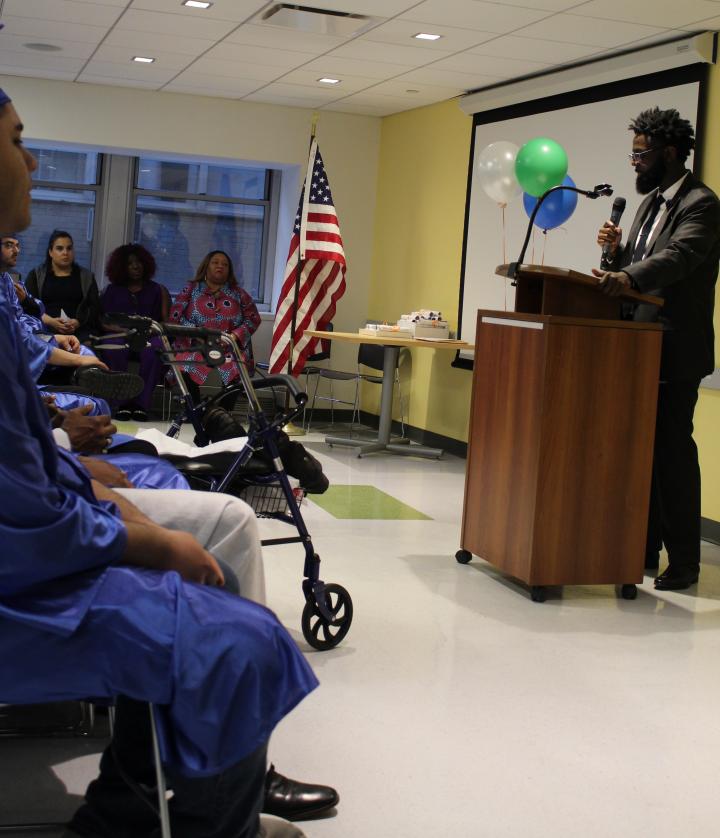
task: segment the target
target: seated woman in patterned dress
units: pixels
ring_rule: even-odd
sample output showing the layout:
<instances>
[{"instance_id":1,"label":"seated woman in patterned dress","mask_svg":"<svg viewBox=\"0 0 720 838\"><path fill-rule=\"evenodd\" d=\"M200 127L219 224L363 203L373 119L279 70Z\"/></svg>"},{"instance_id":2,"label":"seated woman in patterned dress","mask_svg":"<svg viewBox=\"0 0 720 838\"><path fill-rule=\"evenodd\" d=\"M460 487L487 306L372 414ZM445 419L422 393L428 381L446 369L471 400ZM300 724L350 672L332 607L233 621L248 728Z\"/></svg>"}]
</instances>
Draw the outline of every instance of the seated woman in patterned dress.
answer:
<instances>
[{"instance_id":1,"label":"seated woman in patterned dress","mask_svg":"<svg viewBox=\"0 0 720 838\"><path fill-rule=\"evenodd\" d=\"M254 372L254 364L251 337L260 325L260 315L251 297L237 282L231 258L223 250L210 251L199 266L195 276L176 298L170 312L170 321L177 324L218 329L235 335L242 350L243 358L250 374ZM177 356L178 361L184 362L180 368L193 400L197 402L200 398L199 386L206 382L211 369L202 363L202 356L198 353L187 352ZM226 360L224 364L217 368L225 388L240 375L233 360ZM229 396L222 404L226 409L231 410L235 399ZM176 341L176 347L182 347L182 341Z\"/></svg>"}]
</instances>

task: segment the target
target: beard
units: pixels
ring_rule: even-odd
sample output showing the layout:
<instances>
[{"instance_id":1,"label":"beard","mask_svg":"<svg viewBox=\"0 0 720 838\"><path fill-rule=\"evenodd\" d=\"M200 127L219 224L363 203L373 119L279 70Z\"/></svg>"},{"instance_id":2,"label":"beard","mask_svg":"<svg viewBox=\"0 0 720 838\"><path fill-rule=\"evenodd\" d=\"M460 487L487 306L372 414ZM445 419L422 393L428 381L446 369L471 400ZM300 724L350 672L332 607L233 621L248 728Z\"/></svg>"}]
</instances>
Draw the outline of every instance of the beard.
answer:
<instances>
[{"instance_id":1,"label":"beard","mask_svg":"<svg viewBox=\"0 0 720 838\"><path fill-rule=\"evenodd\" d=\"M639 194L646 195L660 186L666 174L667 169L664 161L661 157L645 172L636 174L636 189Z\"/></svg>"}]
</instances>

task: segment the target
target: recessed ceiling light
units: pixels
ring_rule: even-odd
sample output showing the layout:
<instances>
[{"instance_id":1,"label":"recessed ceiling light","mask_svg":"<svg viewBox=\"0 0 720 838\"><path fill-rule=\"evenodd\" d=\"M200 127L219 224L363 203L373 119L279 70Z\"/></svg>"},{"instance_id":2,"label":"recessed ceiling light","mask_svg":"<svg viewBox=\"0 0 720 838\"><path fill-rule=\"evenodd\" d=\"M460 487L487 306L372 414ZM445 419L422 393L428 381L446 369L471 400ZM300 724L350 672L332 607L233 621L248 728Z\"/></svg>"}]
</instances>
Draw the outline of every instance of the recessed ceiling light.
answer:
<instances>
[{"instance_id":1,"label":"recessed ceiling light","mask_svg":"<svg viewBox=\"0 0 720 838\"><path fill-rule=\"evenodd\" d=\"M340 83L341 80L333 78L325 77L318 79L317 81L321 83L333 85Z\"/></svg>"},{"instance_id":2,"label":"recessed ceiling light","mask_svg":"<svg viewBox=\"0 0 720 838\"><path fill-rule=\"evenodd\" d=\"M187 6L193 8L206 9L210 7L214 3L210 2L203 2L203 0L183 0L182 5Z\"/></svg>"},{"instance_id":3,"label":"recessed ceiling light","mask_svg":"<svg viewBox=\"0 0 720 838\"><path fill-rule=\"evenodd\" d=\"M24 44L25 47L32 50L50 52L56 51L60 51L63 49L61 47L52 44L39 42L33 42Z\"/></svg>"},{"instance_id":4,"label":"recessed ceiling light","mask_svg":"<svg viewBox=\"0 0 720 838\"><path fill-rule=\"evenodd\" d=\"M139 63L153 63L156 59L152 57L134 56L132 60Z\"/></svg>"},{"instance_id":5,"label":"recessed ceiling light","mask_svg":"<svg viewBox=\"0 0 720 838\"><path fill-rule=\"evenodd\" d=\"M411 37L416 39L434 41L439 39L443 36L437 34L425 33L418 33Z\"/></svg>"}]
</instances>

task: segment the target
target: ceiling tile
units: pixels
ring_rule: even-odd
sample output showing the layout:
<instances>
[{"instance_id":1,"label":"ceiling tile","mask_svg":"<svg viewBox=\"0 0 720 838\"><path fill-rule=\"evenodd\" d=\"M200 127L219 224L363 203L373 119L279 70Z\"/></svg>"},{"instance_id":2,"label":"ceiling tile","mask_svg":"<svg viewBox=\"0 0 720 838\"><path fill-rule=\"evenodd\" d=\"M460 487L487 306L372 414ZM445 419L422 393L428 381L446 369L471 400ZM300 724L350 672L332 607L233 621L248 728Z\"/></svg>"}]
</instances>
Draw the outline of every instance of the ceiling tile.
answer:
<instances>
[{"instance_id":1,"label":"ceiling tile","mask_svg":"<svg viewBox=\"0 0 720 838\"><path fill-rule=\"evenodd\" d=\"M425 83L445 87L452 87L464 92L499 83L497 77L480 74L439 70L432 65L427 67L414 70L403 75L402 79L411 82Z\"/></svg>"},{"instance_id":2,"label":"ceiling tile","mask_svg":"<svg viewBox=\"0 0 720 838\"><path fill-rule=\"evenodd\" d=\"M115 77L103 75L96 75L92 73L82 73L77 81L82 83L113 86L151 90L158 90L161 86L160 82L125 78Z\"/></svg>"},{"instance_id":3,"label":"ceiling tile","mask_svg":"<svg viewBox=\"0 0 720 838\"><path fill-rule=\"evenodd\" d=\"M170 81L164 89L172 90L181 87L193 87L218 90L218 95L232 94L243 95L264 86L265 82L259 80L224 77L219 77L195 71L194 68L190 68Z\"/></svg>"},{"instance_id":4,"label":"ceiling tile","mask_svg":"<svg viewBox=\"0 0 720 838\"><path fill-rule=\"evenodd\" d=\"M581 4L587 0L502 0L503 4L507 6L513 6L529 8L551 12L556 12L565 11L577 6L583 5ZM627 0L629 3L633 0Z\"/></svg>"},{"instance_id":5,"label":"ceiling tile","mask_svg":"<svg viewBox=\"0 0 720 838\"><path fill-rule=\"evenodd\" d=\"M130 9L122 17L119 25L122 29L146 32L155 32L171 36L196 37L207 40L217 40L223 37L235 28L236 24L230 21L197 18L193 16L181 14L171 14Z\"/></svg>"},{"instance_id":6,"label":"ceiling tile","mask_svg":"<svg viewBox=\"0 0 720 838\"><path fill-rule=\"evenodd\" d=\"M371 105L353 102L351 98L321 106L321 113L327 111L337 112L357 115L360 116L373 116L378 118L391 115L398 112L397 107L393 104L377 104Z\"/></svg>"},{"instance_id":7,"label":"ceiling tile","mask_svg":"<svg viewBox=\"0 0 720 838\"><path fill-rule=\"evenodd\" d=\"M121 65L128 65L136 69L146 68L155 72L171 71L176 72L185 68L192 59L190 56L180 54L163 52L153 47L149 51L141 52L132 48L102 44L97 50L92 60L94 60ZM132 60L134 56L139 55L156 58L155 62L150 65L140 65Z\"/></svg>"},{"instance_id":8,"label":"ceiling tile","mask_svg":"<svg viewBox=\"0 0 720 838\"><path fill-rule=\"evenodd\" d=\"M200 86L196 86L172 82L162 88L162 92L169 93L196 95L215 98L222 98L232 100L239 100L244 98L245 94L241 91L240 93L218 89L213 87L209 88Z\"/></svg>"},{"instance_id":9,"label":"ceiling tile","mask_svg":"<svg viewBox=\"0 0 720 838\"><path fill-rule=\"evenodd\" d=\"M332 105L356 105L374 108L385 112L385 114L394 113L426 106L428 104L433 104L432 100L428 102L419 101L415 98L407 96L401 97L382 96L369 91L360 93L334 103Z\"/></svg>"},{"instance_id":10,"label":"ceiling tile","mask_svg":"<svg viewBox=\"0 0 720 838\"><path fill-rule=\"evenodd\" d=\"M524 75L528 75L548 70L549 64L525 59L521 57L506 58L478 54L471 52L465 52L437 62L433 65L436 69L475 73L501 78L518 77Z\"/></svg>"},{"instance_id":11,"label":"ceiling tile","mask_svg":"<svg viewBox=\"0 0 720 838\"><path fill-rule=\"evenodd\" d=\"M376 83L376 79L346 75L342 76L339 84L333 85L321 84L317 81L319 77L318 73L303 68L289 72L283 76L281 81L289 84L300 85L305 85L335 92L335 97L339 97L351 93L370 87Z\"/></svg>"},{"instance_id":12,"label":"ceiling tile","mask_svg":"<svg viewBox=\"0 0 720 838\"><path fill-rule=\"evenodd\" d=\"M489 38L497 37L496 33L485 32L477 30L431 24L431 34L439 34L443 37L436 41L424 41L420 42L413 40L413 36L424 30L419 22L410 20L393 19L369 31L354 42L375 41L403 46L414 43L422 43L422 48L430 51L447 52L456 52L476 45Z\"/></svg>"},{"instance_id":13,"label":"ceiling tile","mask_svg":"<svg viewBox=\"0 0 720 838\"><path fill-rule=\"evenodd\" d=\"M186 16L198 21L215 20L228 21L238 23L246 20L254 15L268 3L263 0L213 0L213 5L209 8L204 10L183 6L180 0L133 0L130 7L133 10L143 10L161 13L170 13Z\"/></svg>"},{"instance_id":14,"label":"ceiling tile","mask_svg":"<svg viewBox=\"0 0 720 838\"><path fill-rule=\"evenodd\" d=\"M330 55L334 57L353 58L371 61L382 61L392 64L403 64L410 67L422 66L439 58L450 55L450 51L431 50L416 46L409 40L407 44L403 46L361 39L357 39L335 49ZM420 44L416 40L415 44Z\"/></svg>"},{"instance_id":15,"label":"ceiling tile","mask_svg":"<svg viewBox=\"0 0 720 838\"><path fill-rule=\"evenodd\" d=\"M12 50L4 46L0 53L0 62L5 66L40 70L45 69L70 73L74 71L76 73L81 69L85 62L84 58L65 56L61 53L51 52L52 53L41 52L24 49Z\"/></svg>"},{"instance_id":16,"label":"ceiling tile","mask_svg":"<svg viewBox=\"0 0 720 838\"><path fill-rule=\"evenodd\" d=\"M54 52L43 52L25 47L26 43L35 42L39 39L31 36L15 34L4 29L0 37L2 44L2 52L20 52L35 55L41 54L50 55L56 55L60 57L86 59L90 57L96 48L96 42L79 42L63 40L54 37L51 42L54 46L60 47L60 51ZM47 42L43 38L41 42Z\"/></svg>"},{"instance_id":17,"label":"ceiling tile","mask_svg":"<svg viewBox=\"0 0 720 838\"><path fill-rule=\"evenodd\" d=\"M3 64L0 59L0 74L10 76L26 77L57 80L74 81L78 72L69 72L50 68L24 67L12 64Z\"/></svg>"},{"instance_id":18,"label":"ceiling tile","mask_svg":"<svg viewBox=\"0 0 720 838\"><path fill-rule=\"evenodd\" d=\"M253 79L259 81L272 81L286 72L284 68L262 65L251 62L233 62L205 57L201 57L191 65L193 70L210 76L223 77L237 79Z\"/></svg>"},{"instance_id":19,"label":"ceiling tile","mask_svg":"<svg viewBox=\"0 0 720 838\"><path fill-rule=\"evenodd\" d=\"M121 63L92 59L85 68L83 75L88 75L137 81L160 85L165 83L177 73L176 69L159 66L155 64L140 64L130 61Z\"/></svg>"},{"instance_id":20,"label":"ceiling tile","mask_svg":"<svg viewBox=\"0 0 720 838\"><path fill-rule=\"evenodd\" d=\"M558 64L578 60L594 54L598 52L598 47L525 37L523 29L518 35L508 36L502 36L482 44L469 50L470 53L500 57L527 57L537 61Z\"/></svg>"},{"instance_id":21,"label":"ceiling tile","mask_svg":"<svg viewBox=\"0 0 720 838\"><path fill-rule=\"evenodd\" d=\"M101 41L108 29L104 26L95 26L61 22L37 18L3 15L2 19L5 26L2 32L2 39L5 43L10 35L23 36L25 41L31 40L55 43L59 40L78 42L95 45Z\"/></svg>"},{"instance_id":22,"label":"ceiling tile","mask_svg":"<svg viewBox=\"0 0 720 838\"><path fill-rule=\"evenodd\" d=\"M246 101L294 107L310 108L315 109L320 107L327 102L315 96L303 94L292 90L288 92L276 91L271 88L266 88L242 98Z\"/></svg>"},{"instance_id":23,"label":"ceiling tile","mask_svg":"<svg viewBox=\"0 0 720 838\"><path fill-rule=\"evenodd\" d=\"M627 22L666 28L682 27L691 22L716 15L718 11L718 3L705 0L654 0L650 9L645 3L633 3L626 0L591 0L572 10L572 15Z\"/></svg>"},{"instance_id":24,"label":"ceiling tile","mask_svg":"<svg viewBox=\"0 0 720 838\"><path fill-rule=\"evenodd\" d=\"M212 59L253 63L287 69L298 67L312 59L312 56L306 53L283 50L274 50L256 46L232 43L224 41L208 51L205 57Z\"/></svg>"},{"instance_id":25,"label":"ceiling tile","mask_svg":"<svg viewBox=\"0 0 720 838\"><path fill-rule=\"evenodd\" d=\"M117 20L122 11L122 5L105 5L98 3L79 2L75 0L25 0L5 0L3 11L4 15L25 17L64 23L75 23L87 25L110 26Z\"/></svg>"},{"instance_id":26,"label":"ceiling tile","mask_svg":"<svg viewBox=\"0 0 720 838\"><path fill-rule=\"evenodd\" d=\"M385 79L402 73L414 67L406 65L376 62L357 59L335 57L331 54L314 59L305 65L304 69L318 71L318 75L342 76L343 73L356 76L379 79Z\"/></svg>"},{"instance_id":27,"label":"ceiling tile","mask_svg":"<svg viewBox=\"0 0 720 838\"><path fill-rule=\"evenodd\" d=\"M285 49L317 55L324 53L344 43L346 39L334 36L328 36L288 31L281 28L250 24L245 24L227 36L227 41L233 43L246 44L273 49Z\"/></svg>"},{"instance_id":28,"label":"ceiling tile","mask_svg":"<svg viewBox=\"0 0 720 838\"><path fill-rule=\"evenodd\" d=\"M510 32L517 28L539 20L552 13L546 11L509 6L477 0L426 0L399 16L404 20L420 21L426 23L434 23L500 33Z\"/></svg>"},{"instance_id":29,"label":"ceiling tile","mask_svg":"<svg viewBox=\"0 0 720 838\"><path fill-rule=\"evenodd\" d=\"M151 32L145 32L115 27L109 34L104 43L111 46L133 48L135 54L139 51L148 51L154 49L164 52L186 55L194 57L204 52L216 43L216 39L203 39L195 37L184 37Z\"/></svg>"},{"instance_id":30,"label":"ceiling tile","mask_svg":"<svg viewBox=\"0 0 720 838\"><path fill-rule=\"evenodd\" d=\"M452 98L463 92L462 88L458 87L433 85L407 81L404 77L382 82L375 85L371 91L383 96L416 98L418 100L441 101ZM415 89L415 94L407 92Z\"/></svg>"},{"instance_id":31,"label":"ceiling tile","mask_svg":"<svg viewBox=\"0 0 720 838\"><path fill-rule=\"evenodd\" d=\"M528 26L522 30L521 36L593 46L610 48L662 33L663 28L606 20L591 19L569 14L560 14L553 17Z\"/></svg>"},{"instance_id":32,"label":"ceiling tile","mask_svg":"<svg viewBox=\"0 0 720 838\"><path fill-rule=\"evenodd\" d=\"M264 88L269 94L285 96L296 95L321 102L334 101L342 96L334 88L318 85L300 85L288 83L284 81L279 81L268 85Z\"/></svg>"}]
</instances>

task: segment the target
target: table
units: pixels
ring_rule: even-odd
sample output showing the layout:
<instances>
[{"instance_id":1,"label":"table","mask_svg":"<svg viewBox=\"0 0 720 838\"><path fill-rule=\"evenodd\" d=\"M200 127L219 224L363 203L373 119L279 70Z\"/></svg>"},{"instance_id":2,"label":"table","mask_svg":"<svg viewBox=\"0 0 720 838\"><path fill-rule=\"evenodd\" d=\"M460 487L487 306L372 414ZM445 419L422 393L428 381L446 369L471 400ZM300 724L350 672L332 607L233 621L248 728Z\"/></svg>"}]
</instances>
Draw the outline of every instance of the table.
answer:
<instances>
[{"instance_id":1,"label":"table","mask_svg":"<svg viewBox=\"0 0 720 838\"><path fill-rule=\"evenodd\" d=\"M433 458L439 458L443 454L443 450L410 443L409 439L400 437L391 438L392 408L395 369L398 363L399 352L402 347L441 349L474 349L471 344L458 340L437 341L398 337L377 337L354 333L309 330L306 334L320 338L359 344L379 344L383 346L383 373L378 434L375 439L364 440L341 436L327 436L324 441L330 445L343 445L358 448L358 457L371 453L383 451L388 453Z\"/></svg>"}]
</instances>

